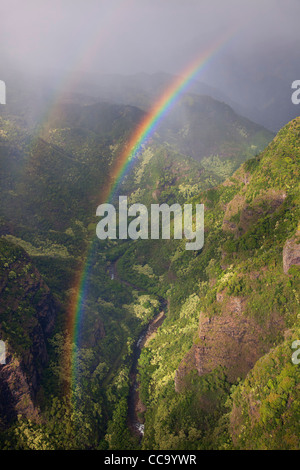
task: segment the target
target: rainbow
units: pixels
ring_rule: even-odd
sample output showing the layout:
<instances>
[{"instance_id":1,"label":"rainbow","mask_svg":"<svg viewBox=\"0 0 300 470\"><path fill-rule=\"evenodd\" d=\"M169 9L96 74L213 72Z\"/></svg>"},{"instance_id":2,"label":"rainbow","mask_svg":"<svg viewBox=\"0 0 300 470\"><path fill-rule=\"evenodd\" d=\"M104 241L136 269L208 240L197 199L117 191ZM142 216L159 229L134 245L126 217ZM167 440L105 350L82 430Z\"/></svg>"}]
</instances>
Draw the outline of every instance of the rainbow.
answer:
<instances>
[{"instance_id":1,"label":"rainbow","mask_svg":"<svg viewBox=\"0 0 300 470\"><path fill-rule=\"evenodd\" d=\"M152 108L133 133L129 141L124 147L111 173L107 187L102 191L101 198L101 203L111 200L134 159L162 120L181 96L215 56L228 41L233 37L233 33L229 33L220 40L215 42L183 71L164 92L157 101ZM95 250L95 242L96 238L94 238L87 251L86 260L82 267L76 280L75 293L70 310L69 326L72 338L75 345L75 351L80 339L80 328L84 311L84 305L88 292L88 281L91 264ZM71 367L71 388L76 386L76 371L77 367L76 352L74 352Z\"/></svg>"},{"instance_id":2,"label":"rainbow","mask_svg":"<svg viewBox=\"0 0 300 470\"><path fill-rule=\"evenodd\" d=\"M111 5L99 23L99 28L92 29L90 35L88 35L85 41L78 50L75 49L73 54L70 55L69 63L67 67L68 73L64 74L59 84L55 86L55 90L60 90L58 93L54 92L52 101L41 119L41 123L37 132L37 138L42 134L44 126L51 120L60 104L63 100L66 91L76 90L81 79L85 75L101 48L107 47L107 45L111 39L111 25L115 27L128 19L132 12L132 7L135 0L122 0L117 6Z\"/></svg>"}]
</instances>

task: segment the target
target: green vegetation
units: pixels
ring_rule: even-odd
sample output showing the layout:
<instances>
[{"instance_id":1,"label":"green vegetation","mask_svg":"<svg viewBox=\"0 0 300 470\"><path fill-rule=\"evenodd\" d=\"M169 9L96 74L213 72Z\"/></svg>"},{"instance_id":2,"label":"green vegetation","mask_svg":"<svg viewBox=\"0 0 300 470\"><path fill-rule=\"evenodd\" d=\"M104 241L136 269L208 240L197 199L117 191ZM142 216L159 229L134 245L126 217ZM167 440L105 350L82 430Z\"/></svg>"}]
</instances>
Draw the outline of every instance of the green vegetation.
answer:
<instances>
[{"instance_id":1,"label":"green vegetation","mask_svg":"<svg viewBox=\"0 0 300 470\"><path fill-rule=\"evenodd\" d=\"M129 106L98 104L90 106L62 105L36 138L11 116L0 120L0 171L1 193L0 224L0 334L8 342L15 369L25 374L21 412L7 417L0 404L0 447L8 449L198 449L299 448L299 427L298 366L291 363L291 343L299 331L299 269L294 265L285 274L282 261L284 245L297 234L299 215L299 165L300 119L294 120L282 130L263 152L255 156L269 142L271 135L259 127L237 116L225 105L196 95L184 97L172 118L166 119L153 138L137 157L118 191L128 195L129 203L205 203L205 246L200 252L185 251L184 240L95 241L95 210L110 171L124 143L143 115L139 109ZM141 443L128 427L128 400L135 343L151 320L160 312L166 300L165 321L142 350L138 366L141 400L147 409L144 415L145 433ZM236 365L230 354L236 350L222 351L228 343L215 332L222 319L233 322L232 331L240 329L239 318L256 332L256 343L249 352L255 361ZM85 276L80 303L80 322L76 345L69 326L70 305L77 295L74 287L84 267ZM220 343L219 357L200 356L202 350ZM210 129L205 115L212 109L218 117ZM0 373L0 396L6 389ZM201 373L200 357L205 363L205 372ZM183 117L188 110L189 119L183 126ZM21 404L11 402L12 410ZM31 409L33 402L39 418Z\"/></svg>"},{"instance_id":2,"label":"green vegetation","mask_svg":"<svg viewBox=\"0 0 300 470\"><path fill-rule=\"evenodd\" d=\"M142 353L140 361L141 395L147 407L143 448L161 449L254 448L299 448L299 405L296 385L299 381L299 367L291 363L291 339L283 344L283 332L299 325L299 274L297 269L291 268L288 275L283 273L283 247L287 239L292 238L297 230L299 218L299 196L300 120L295 120L285 127L263 153L241 167L225 184L201 194L193 200L206 204L206 236L205 245L200 255L183 253L180 244L169 259L169 271L174 275L168 291L170 307L167 319L156 336ZM220 376L217 367L203 377L198 375L198 366L192 360L197 353L194 348L206 344L197 328L201 311L213 319L226 314L226 310L236 298L246 305L240 314L253 320L257 326L257 338L261 327L263 332L259 354L263 357L248 374L228 382L228 367L234 368L237 364L227 365ZM234 202L242 199L239 217L234 218L234 228L229 230L225 223L230 205L236 210ZM191 362L184 374L179 366L184 357ZM180 391L174 391L178 373L182 375ZM218 342L212 326L208 334L214 342ZM273 348L269 354L264 357L264 349ZM253 410L253 402L258 403L257 412ZM164 259L162 244L159 256ZM149 257L150 264L154 270L153 258ZM205 389L206 380L210 385ZM292 409L286 409L289 403Z\"/></svg>"}]
</instances>

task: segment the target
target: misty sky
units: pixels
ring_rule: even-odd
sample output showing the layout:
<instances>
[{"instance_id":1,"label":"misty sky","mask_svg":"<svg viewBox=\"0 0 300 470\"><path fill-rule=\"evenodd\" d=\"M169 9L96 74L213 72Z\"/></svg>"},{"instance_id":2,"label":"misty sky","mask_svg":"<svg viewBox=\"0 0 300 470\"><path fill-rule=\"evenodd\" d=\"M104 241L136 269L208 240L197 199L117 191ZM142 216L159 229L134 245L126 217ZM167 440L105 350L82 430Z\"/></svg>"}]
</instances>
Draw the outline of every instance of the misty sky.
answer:
<instances>
[{"instance_id":1,"label":"misty sky","mask_svg":"<svg viewBox=\"0 0 300 470\"><path fill-rule=\"evenodd\" d=\"M28 70L78 70L101 73L121 73L152 72L163 71L177 73L205 49L207 44L227 31L232 31L234 36L230 43L224 48L223 54L231 54L241 59L259 53L262 47L280 42L288 43L299 43L300 31L299 24L300 0L120 0L0 0L0 70L7 63L14 63Z\"/></svg>"}]
</instances>

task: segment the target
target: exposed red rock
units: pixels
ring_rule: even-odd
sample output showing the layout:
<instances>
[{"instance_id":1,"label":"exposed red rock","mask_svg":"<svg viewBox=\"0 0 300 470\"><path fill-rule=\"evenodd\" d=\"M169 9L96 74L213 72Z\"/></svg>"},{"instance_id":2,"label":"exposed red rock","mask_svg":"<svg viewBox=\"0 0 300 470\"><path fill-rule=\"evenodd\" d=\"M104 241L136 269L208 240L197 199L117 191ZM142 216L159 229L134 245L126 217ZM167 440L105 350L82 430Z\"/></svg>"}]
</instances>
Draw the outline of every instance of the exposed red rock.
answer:
<instances>
[{"instance_id":1,"label":"exposed red rock","mask_svg":"<svg viewBox=\"0 0 300 470\"><path fill-rule=\"evenodd\" d=\"M297 231L296 235L292 238L286 241L286 242L283 249L283 269L285 274L287 274L289 270L292 265L300 265L300 231Z\"/></svg>"},{"instance_id":2,"label":"exposed red rock","mask_svg":"<svg viewBox=\"0 0 300 470\"><path fill-rule=\"evenodd\" d=\"M238 377L244 378L259 358L269 350L271 346L266 340L266 327L272 332L279 331L282 326L280 320L274 318L269 320L267 325L263 327L259 325L255 319L247 316L244 312L246 303L246 299L242 297L228 297L225 292L218 293L217 301L222 303L222 314L212 318L208 317L203 312L200 314L198 338L188 353L181 362L176 373L175 382L175 388L177 392L181 391L185 384L185 376L195 368L200 376L209 373L219 366L225 367L225 372L230 382L235 382Z\"/></svg>"}]
</instances>

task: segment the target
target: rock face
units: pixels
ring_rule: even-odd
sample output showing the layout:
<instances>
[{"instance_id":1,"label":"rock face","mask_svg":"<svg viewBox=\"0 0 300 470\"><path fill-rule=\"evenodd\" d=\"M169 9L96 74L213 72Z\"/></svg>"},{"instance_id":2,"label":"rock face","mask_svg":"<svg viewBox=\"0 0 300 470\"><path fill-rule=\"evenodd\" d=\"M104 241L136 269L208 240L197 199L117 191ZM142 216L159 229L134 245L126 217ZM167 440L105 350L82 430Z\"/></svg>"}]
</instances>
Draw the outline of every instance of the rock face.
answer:
<instances>
[{"instance_id":1,"label":"rock face","mask_svg":"<svg viewBox=\"0 0 300 470\"><path fill-rule=\"evenodd\" d=\"M175 380L175 389L178 393L185 387L185 376L191 371L196 369L200 376L210 372L219 366L224 367L228 380L233 383L238 377L244 378L260 357L270 349L270 345L267 344L263 328L252 318L245 315L244 312L246 301L243 297L229 297L224 293L218 293L217 302L223 302L222 315L211 318L207 317L204 313L200 313L198 338L192 348L181 362L176 373ZM276 322L275 319L271 319L267 327L270 333L279 330L281 326L279 321Z\"/></svg>"},{"instance_id":2,"label":"rock face","mask_svg":"<svg viewBox=\"0 0 300 470\"><path fill-rule=\"evenodd\" d=\"M237 194L226 207L223 223L222 227L224 231L229 231L233 233L238 237L247 231L257 220L263 216L274 213L282 204L286 198L286 193L283 191L268 190L262 197L258 196L250 205L245 203L245 196L242 194ZM245 185L244 190L246 189L247 185L244 181Z\"/></svg>"},{"instance_id":3,"label":"rock face","mask_svg":"<svg viewBox=\"0 0 300 470\"><path fill-rule=\"evenodd\" d=\"M287 240L284 246L283 251L283 269L285 274L287 274L289 270L292 265L300 265L300 231L298 230L296 234L293 238Z\"/></svg>"},{"instance_id":4,"label":"rock face","mask_svg":"<svg viewBox=\"0 0 300 470\"><path fill-rule=\"evenodd\" d=\"M86 346L92 348L96 346L100 339L104 338L105 336L105 329L103 321L99 318L97 318L95 322L93 330L89 336L89 338L86 344Z\"/></svg>"},{"instance_id":5,"label":"rock face","mask_svg":"<svg viewBox=\"0 0 300 470\"><path fill-rule=\"evenodd\" d=\"M26 416L29 419L34 420L38 420L38 409L34 406L33 391L33 387L24 371L23 365L19 359L14 357L11 353L8 353L6 360L6 365L0 366L0 427L5 428L10 425L11 422L16 419L18 415Z\"/></svg>"},{"instance_id":6,"label":"rock face","mask_svg":"<svg viewBox=\"0 0 300 470\"><path fill-rule=\"evenodd\" d=\"M6 363L0 366L0 425L4 426L11 422L18 414L34 419L38 417L38 411L35 406L35 399L39 388L43 370L48 361L47 346L47 339L51 334L53 330L57 313L59 307L53 298L48 287L43 280L39 272L33 266L29 257L25 251L2 240L0 245L1 253L1 261L5 261L1 267L0 304L0 338L6 342Z\"/></svg>"}]
</instances>

